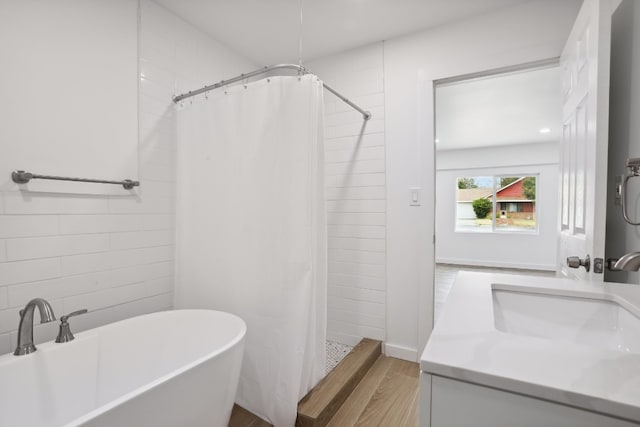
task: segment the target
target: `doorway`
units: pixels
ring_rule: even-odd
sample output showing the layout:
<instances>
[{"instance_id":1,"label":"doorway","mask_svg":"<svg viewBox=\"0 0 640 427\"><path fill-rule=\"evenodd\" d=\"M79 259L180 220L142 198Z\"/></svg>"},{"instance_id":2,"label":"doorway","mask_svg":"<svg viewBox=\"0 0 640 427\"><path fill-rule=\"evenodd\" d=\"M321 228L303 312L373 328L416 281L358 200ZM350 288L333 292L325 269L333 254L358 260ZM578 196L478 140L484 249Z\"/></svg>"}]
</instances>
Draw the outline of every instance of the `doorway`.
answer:
<instances>
[{"instance_id":1,"label":"doorway","mask_svg":"<svg viewBox=\"0 0 640 427\"><path fill-rule=\"evenodd\" d=\"M434 316L436 321L458 271L464 270L550 276L555 276L557 240L559 144L561 137L561 73L557 59L513 68L491 71L481 74L437 81L434 85L435 107L436 195L436 260Z\"/></svg>"}]
</instances>

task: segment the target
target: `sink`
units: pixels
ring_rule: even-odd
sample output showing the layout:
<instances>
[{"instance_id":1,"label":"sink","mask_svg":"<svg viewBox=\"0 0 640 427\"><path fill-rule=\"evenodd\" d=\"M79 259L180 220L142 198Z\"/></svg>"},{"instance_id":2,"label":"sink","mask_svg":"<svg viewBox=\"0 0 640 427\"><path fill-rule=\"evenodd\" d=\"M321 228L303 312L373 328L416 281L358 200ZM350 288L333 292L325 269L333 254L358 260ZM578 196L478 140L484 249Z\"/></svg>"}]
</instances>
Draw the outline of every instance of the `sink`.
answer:
<instances>
[{"instance_id":1,"label":"sink","mask_svg":"<svg viewBox=\"0 0 640 427\"><path fill-rule=\"evenodd\" d=\"M581 344L608 350L640 354L640 318L632 306L625 307L618 302L591 295L582 296L555 294L540 292L528 292L494 285L492 290L494 325L497 330L506 333Z\"/></svg>"},{"instance_id":2,"label":"sink","mask_svg":"<svg viewBox=\"0 0 640 427\"><path fill-rule=\"evenodd\" d=\"M420 360L421 370L434 378L448 379L484 388L478 408L496 408L485 399L494 389L633 422L620 424L603 422L582 423L573 418L570 423L546 423L550 425L640 425L640 285L572 280L565 278L471 272L460 271L457 276L440 317L430 335ZM454 395L465 395L459 389ZM514 402L501 395L505 402Z\"/></svg>"}]
</instances>

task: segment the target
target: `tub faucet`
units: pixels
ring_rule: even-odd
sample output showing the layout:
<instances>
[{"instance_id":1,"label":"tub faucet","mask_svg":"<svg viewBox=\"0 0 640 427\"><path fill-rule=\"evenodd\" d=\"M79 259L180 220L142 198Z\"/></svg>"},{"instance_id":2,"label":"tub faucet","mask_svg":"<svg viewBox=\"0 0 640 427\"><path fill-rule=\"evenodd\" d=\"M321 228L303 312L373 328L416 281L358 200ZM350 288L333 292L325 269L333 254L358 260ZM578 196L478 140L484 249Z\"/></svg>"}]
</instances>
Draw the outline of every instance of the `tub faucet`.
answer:
<instances>
[{"instance_id":1,"label":"tub faucet","mask_svg":"<svg viewBox=\"0 0 640 427\"><path fill-rule=\"evenodd\" d=\"M37 350L33 341L34 313L36 306L40 313L41 323L47 323L55 320L55 316L52 307L46 300L39 298L35 298L28 302L24 309L20 311L20 320L17 341L17 346L14 352L16 356L29 354Z\"/></svg>"},{"instance_id":2,"label":"tub faucet","mask_svg":"<svg viewBox=\"0 0 640 427\"><path fill-rule=\"evenodd\" d=\"M628 271L640 271L640 252L632 252L624 255L619 259L609 259L608 262L611 271L619 271L623 270Z\"/></svg>"}]
</instances>

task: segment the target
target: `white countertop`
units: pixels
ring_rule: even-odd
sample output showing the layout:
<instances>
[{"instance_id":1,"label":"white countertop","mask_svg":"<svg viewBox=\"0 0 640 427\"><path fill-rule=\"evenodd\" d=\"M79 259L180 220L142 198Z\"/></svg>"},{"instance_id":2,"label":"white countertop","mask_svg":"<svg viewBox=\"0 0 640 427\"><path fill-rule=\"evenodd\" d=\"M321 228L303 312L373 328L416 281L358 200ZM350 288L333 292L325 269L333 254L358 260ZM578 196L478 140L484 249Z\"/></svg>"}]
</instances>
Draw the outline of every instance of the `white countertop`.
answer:
<instances>
[{"instance_id":1,"label":"white countertop","mask_svg":"<svg viewBox=\"0 0 640 427\"><path fill-rule=\"evenodd\" d=\"M561 289L563 295L599 295L622 302L635 309L640 308L640 286L609 283L588 283L564 279L500 274L460 272L453 286L440 318L433 331L421 358L421 369L428 373L514 392L640 422L640 353L609 350L572 342L505 333L496 329L494 320L492 286L499 285L517 286L525 292L544 289L548 294Z\"/></svg>"}]
</instances>

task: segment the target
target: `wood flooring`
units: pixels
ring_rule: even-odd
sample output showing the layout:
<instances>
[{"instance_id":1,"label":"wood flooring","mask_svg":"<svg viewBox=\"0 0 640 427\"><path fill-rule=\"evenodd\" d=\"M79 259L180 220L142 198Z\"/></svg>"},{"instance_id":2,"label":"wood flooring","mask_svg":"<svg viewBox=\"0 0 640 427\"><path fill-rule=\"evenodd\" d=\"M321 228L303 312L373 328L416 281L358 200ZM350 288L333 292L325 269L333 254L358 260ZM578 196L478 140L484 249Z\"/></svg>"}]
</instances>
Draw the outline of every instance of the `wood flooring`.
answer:
<instances>
[{"instance_id":1,"label":"wood flooring","mask_svg":"<svg viewBox=\"0 0 640 427\"><path fill-rule=\"evenodd\" d=\"M364 427L418 427L419 389L419 364L380 355L361 381L326 425L330 427L351 427L355 426ZM271 427L270 424L236 405L233 411L229 427Z\"/></svg>"},{"instance_id":2,"label":"wood flooring","mask_svg":"<svg viewBox=\"0 0 640 427\"><path fill-rule=\"evenodd\" d=\"M418 427L419 389L419 364L384 356L380 356L367 374L331 420L327 426L334 427L364 426L371 427L382 426L407 427Z\"/></svg>"},{"instance_id":3,"label":"wood flooring","mask_svg":"<svg viewBox=\"0 0 640 427\"><path fill-rule=\"evenodd\" d=\"M252 413L241 407L237 405L234 405L228 427L273 427L271 424L258 417Z\"/></svg>"},{"instance_id":4,"label":"wood flooring","mask_svg":"<svg viewBox=\"0 0 640 427\"><path fill-rule=\"evenodd\" d=\"M326 425L351 394L364 377L381 354L381 341L363 338L335 368L312 389L298 404L298 415L296 423L296 427L322 427Z\"/></svg>"}]
</instances>

